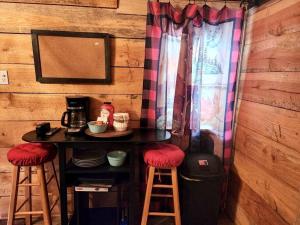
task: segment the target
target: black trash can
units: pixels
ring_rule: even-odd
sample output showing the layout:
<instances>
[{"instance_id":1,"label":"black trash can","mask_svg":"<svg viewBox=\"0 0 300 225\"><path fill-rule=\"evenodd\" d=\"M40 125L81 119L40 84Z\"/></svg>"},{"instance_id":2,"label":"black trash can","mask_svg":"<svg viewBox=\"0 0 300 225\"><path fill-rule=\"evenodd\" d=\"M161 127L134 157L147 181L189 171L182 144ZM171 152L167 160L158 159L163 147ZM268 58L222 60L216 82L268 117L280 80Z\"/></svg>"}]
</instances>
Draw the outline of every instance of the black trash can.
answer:
<instances>
[{"instance_id":1,"label":"black trash can","mask_svg":"<svg viewBox=\"0 0 300 225\"><path fill-rule=\"evenodd\" d=\"M181 167L180 176L180 183L182 224L185 225L218 225L218 217L220 206L221 193L223 177L224 177L223 168L220 159L215 155L199 153L189 153L186 157Z\"/></svg>"}]
</instances>

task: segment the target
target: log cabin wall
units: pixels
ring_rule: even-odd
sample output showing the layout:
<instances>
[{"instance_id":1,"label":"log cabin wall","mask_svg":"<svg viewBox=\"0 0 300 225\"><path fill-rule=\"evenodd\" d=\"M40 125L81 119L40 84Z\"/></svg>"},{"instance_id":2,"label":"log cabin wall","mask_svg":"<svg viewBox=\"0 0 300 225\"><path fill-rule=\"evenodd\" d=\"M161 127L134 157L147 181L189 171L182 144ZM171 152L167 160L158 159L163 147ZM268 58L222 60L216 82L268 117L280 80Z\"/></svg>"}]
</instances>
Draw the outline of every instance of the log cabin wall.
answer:
<instances>
[{"instance_id":1,"label":"log cabin wall","mask_svg":"<svg viewBox=\"0 0 300 225\"><path fill-rule=\"evenodd\" d=\"M237 113L235 125L236 129L235 136L235 154L229 189L227 210L234 222L238 225L300 225L300 219L300 81L300 0L275 0L255 9L250 10L247 24L245 45L239 91Z\"/></svg>"},{"instance_id":2,"label":"log cabin wall","mask_svg":"<svg viewBox=\"0 0 300 225\"><path fill-rule=\"evenodd\" d=\"M0 219L6 218L11 187L11 167L5 158L8 149L22 142L21 138L22 134L35 128L36 123L42 121L50 121L52 126L60 126L60 117L65 108L65 96L75 94L86 95L92 98L91 110L93 119L97 115L99 106L105 101L111 101L117 111L130 111L132 127L137 127L140 114L144 56L144 42L146 19L146 0L32 0L0 0L0 70L7 70L9 77L9 85L0 85ZM112 34L111 45L111 58L113 85L77 85L61 84L43 84L36 82L30 33L31 29L39 29L88 32L106 32ZM172 0L173 5L181 7L187 4L188 0ZM219 8L224 6L224 2L210 2L209 5ZM38 205L38 192L34 191L35 195L33 205ZM228 2L229 7L239 7L239 3ZM22 199L24 191L20 190L19 194Z\"/></svg>"}]
</instances>

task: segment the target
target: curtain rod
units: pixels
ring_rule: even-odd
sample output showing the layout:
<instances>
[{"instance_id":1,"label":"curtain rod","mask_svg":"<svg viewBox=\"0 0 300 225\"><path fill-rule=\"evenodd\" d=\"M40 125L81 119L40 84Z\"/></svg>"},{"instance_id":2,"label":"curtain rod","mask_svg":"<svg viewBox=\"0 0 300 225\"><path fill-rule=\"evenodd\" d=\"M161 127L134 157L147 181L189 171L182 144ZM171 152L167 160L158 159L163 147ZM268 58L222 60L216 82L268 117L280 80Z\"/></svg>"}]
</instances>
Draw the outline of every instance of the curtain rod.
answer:
<instances>
[{"instance_id":1,"label":"curtain rod","mask_svg":"<svg viewBox=\"0 0 300 225\"><path fill-rule=\"evenodd\" d=\"M186 0L187 3L193 2L197 3L198 2L206 4L209 3L219 2L223 2L224 4L231 3L240 3L240 8L243 4L246 8L248 8L249 0L239 0L241 1L233 0ZM158 2L170 2L173 3L171 2L179 3L173 0L149 0L147 1Z\"/></svg>"}]
</instances>

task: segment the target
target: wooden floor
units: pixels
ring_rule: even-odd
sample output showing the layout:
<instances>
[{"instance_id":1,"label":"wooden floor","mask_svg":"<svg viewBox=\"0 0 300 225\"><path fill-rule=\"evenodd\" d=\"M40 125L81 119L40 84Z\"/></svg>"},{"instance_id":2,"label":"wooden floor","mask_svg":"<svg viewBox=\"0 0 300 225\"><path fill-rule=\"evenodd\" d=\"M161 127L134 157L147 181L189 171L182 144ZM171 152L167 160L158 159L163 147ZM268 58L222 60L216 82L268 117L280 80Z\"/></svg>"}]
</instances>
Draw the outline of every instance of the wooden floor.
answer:
<instances>
[{"instance_id":1,"label":"wooden floor","mask_svg":"<svg viewBox=\"0 0 300 225\"><path fill-rule=\"evenodd\" d=\"M151 219L150 218L148 225L174 225L172 219L166 218L155 218ZM220 220L218 225L235 225L225 216L221 216ZM39 218L35 218L34 220L33 218L33 225L43 225L43 221ZM60 222L59 217L55 217L54 216L52 225L60 225ZM14 225L23 225L25 224L23 220L21 219L16 221L15 221ZM6 225L6 221L0 221L0 225Z\"/></svg>"}]
</instances>

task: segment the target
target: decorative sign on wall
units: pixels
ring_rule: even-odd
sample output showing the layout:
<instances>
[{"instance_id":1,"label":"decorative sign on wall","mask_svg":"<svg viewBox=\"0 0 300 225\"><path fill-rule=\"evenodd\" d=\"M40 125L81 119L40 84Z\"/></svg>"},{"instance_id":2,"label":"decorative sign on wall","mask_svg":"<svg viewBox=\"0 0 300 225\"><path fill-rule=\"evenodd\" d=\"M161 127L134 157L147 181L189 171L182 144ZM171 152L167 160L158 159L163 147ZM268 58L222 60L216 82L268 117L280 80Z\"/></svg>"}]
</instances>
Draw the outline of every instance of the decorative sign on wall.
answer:
<instances>
[{"instance_id":1,"label":"decorative sign on wall","mask_svg":"<svg viewBox=\"0 0 300 225\"><path fill-rule=\"evenodd\" d=\"M36 76L36 80L42 83L111 83L110 64L110 57L109 34L101 33L68 32L64 31L56 31L32 30L32 39Z\"/></svg>"}]
</instances>

